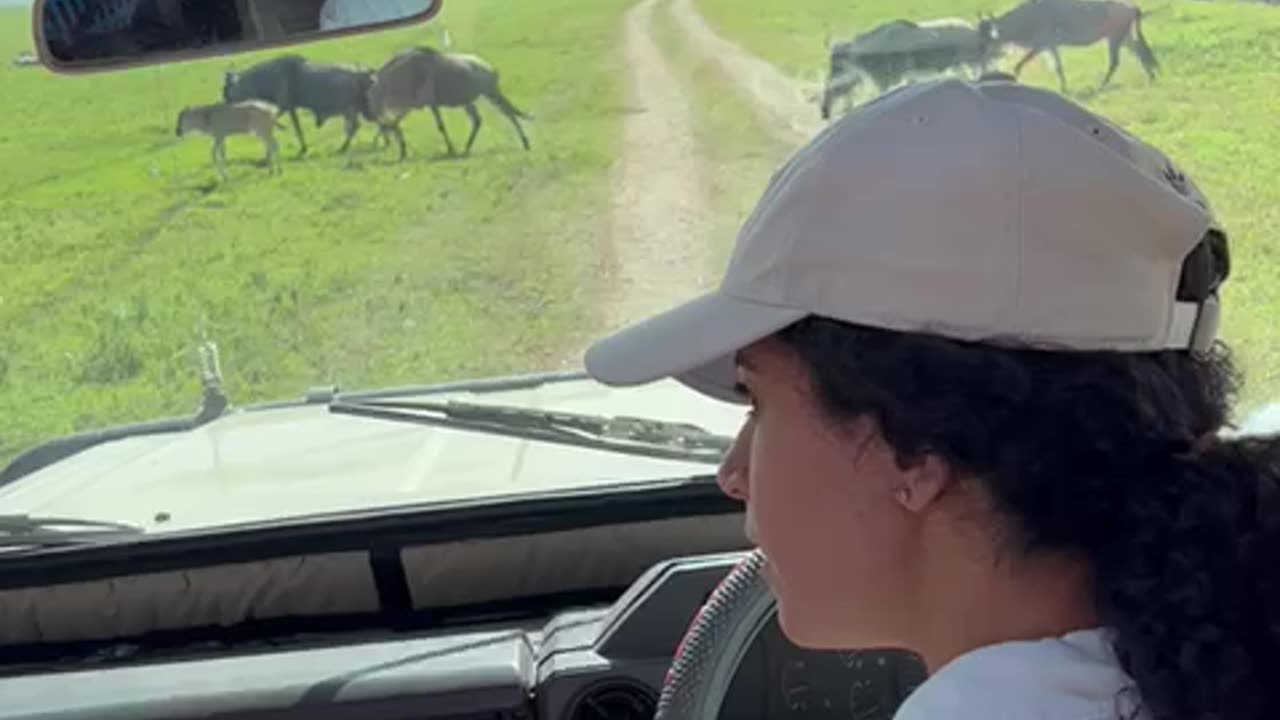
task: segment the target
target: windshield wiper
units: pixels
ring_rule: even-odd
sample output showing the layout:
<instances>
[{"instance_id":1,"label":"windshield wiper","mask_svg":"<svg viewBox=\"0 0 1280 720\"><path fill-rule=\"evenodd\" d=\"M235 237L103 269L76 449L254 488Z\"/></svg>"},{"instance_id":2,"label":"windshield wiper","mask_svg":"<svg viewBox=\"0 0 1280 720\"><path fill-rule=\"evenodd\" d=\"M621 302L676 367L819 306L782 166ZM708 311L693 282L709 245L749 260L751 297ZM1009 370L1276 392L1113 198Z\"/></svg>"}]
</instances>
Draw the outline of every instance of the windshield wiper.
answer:
<instances>
[{"instance_id":1,"label":"windshield wiper","mask_svg":"<svg viewBox=\"0 0 1280 720\"><path fill-rule=\"evenodd\" d=\"M146 532L143 528L123 523L72 518L24 515L0 515L0 548L10 548L27 546L44 548L65 545L78 545L118 539L122 536L136 536Z\"/></svg>"},{"instance_id":2,"label":"windshield wiper","mask_svg":"<svg viewBox=\"0 0 1280 720\"><path fill-rule=\"evenodd\" d=\"M328 407L334 413L447 427L663 459L690 461L718 465L731 444L732 438L712 433L697 425L642 418L620 416L612 417L453 401L444 402L412 401L350 401L334 400Z\"/></svg>"}]
</instances>

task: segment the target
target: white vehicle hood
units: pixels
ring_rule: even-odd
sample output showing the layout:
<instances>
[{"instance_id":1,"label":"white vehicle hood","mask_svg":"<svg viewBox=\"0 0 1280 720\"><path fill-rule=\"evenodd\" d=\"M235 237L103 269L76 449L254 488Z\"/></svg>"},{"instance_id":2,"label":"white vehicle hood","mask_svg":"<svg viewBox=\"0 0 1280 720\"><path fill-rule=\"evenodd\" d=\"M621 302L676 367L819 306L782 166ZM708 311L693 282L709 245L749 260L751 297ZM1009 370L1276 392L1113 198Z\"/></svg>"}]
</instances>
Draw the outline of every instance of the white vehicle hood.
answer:
<instances>
[{"instance_id":1,"label":"white vehicle hood","mask_svg":"<svg viewBox=\"0 0 1280 720\"><path fill-rule=\"evenodd\" d=\"M127 438L95 446L0 487L0 514L27 514L125 522L159 532L418 503L482 498L714 474L713 464L657 459L418 424L334 414L321 405L235 411L188 432ZM709 399L672 380L626 389L608 388L588 379L570 379L517 390L434 393L417 397L613 416L622 415L694 423L716 434L735 435L744 417L745 408Z\"/></svg>"}]
</instances>

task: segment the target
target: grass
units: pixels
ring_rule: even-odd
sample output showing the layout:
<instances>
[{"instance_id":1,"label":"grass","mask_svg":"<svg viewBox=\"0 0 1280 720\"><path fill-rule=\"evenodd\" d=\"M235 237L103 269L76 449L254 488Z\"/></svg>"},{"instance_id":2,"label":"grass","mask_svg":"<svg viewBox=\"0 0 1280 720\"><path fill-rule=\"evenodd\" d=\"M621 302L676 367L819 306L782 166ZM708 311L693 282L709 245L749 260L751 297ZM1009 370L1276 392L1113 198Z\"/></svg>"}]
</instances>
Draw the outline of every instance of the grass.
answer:
<instances>
[{"instance_id":1,"label":"grass","mask_svg":"<svg viewBox=\"0 0 1280 720\"><path fill-rule=\"evenodd\" d=\"M174 138L174 121L181 106L217 100L223 71L275 53L82 78L55 77L42 70L0 67L7 109L0 127L0 266L6 270L0 298L0 464L34 442L69 432L192 411L199 393L195 348L206 337L218 342L230 394L237 404L299 396L309 386L374 387L551 367L598 330L600 242L608 236L609 177L617 158L623 112L619 17L632 0L474 0L449 3L436 25L304 47L312 58L377 65L398 49L439 39L438 28L447 26L455 49L479 53L499 68L508 96L537 119L527 125L534 147L526 154L505 119L488 107L473 158L446 161L429 113L414 115L405 124L413 155L401 165L362 131L350 166L334 152L342 140L339 120L319 130L302 114L312 155L298 160L292 129L281 131L285 175L271 179L258 164L262 149L250 138L231 140L231 181L220 184L210 163L207 137ZM1280 74L1268 61L1280 53L1280 12L1262 5L1174 0L1146 22L1146 32L1165 68L1160 82L1149 86L1133 58L1126 55L1110 92L1088 96L1104 67L1102 47L1064 51L1067 73L1079 98L1171 153L1206 190L1233 236L1235 260L1224 331L1247 374L1247 403L1280 395L1280 341L1269 320L1280 315L1274 237L1280 229L1280 157L1272 91ZM693 100L694 126L710 186L717 267L721 267L738 228L785 153L719 67L690 48L664 6L654 15L655 34ZM976 15L987 0L910 0L859 5L838 0L698 0L702 13L723 33L809 84L821 82L826 31L840 38L894 16ZM30 47L27 10L0 8L0 50L7 58ZM1055 76L1039 62L1029 65L1023 81L1055 88ZM469 129L463 112L446 112L450 134L460 143Z\"/></svg>"},{"instance_id":2,"label":"grass","mask_svg":"<svg viewBox=\"0 0 1280 720\"><path fill-rule=\"evenodd\" d=\"M1105 45L1062 50L1071 95L1173 156L1209 197L1232 238L1233 275L1224 293L1223 337L1232 345L1246 381L1241 404L1246 410L1268 400L1280 399L1280 336L1274 319L1280 318L1280 249L1274 239L1280 236L1280 136L1275 89L1280 86L1280 10L1254 3L1178 1L1142 4L1149 14L1143 29L1164 70L1156 83L1148 84L1136 58L1126 53L1108 91L1094 93L1106 66ZM715 29L806 83L820 84L825 65L824 35L844 39L894 17L918 19L945 16L976 17L980 11L1004 11L985 0L898 0L894 2L852 3L845 0L798 0L782 3L760 0L697 0L701 12ZM1038 59L1027 66L1021 81L1057 90L1057 80L1047 64ZM1001 65L1009 70L1018 56L1011 54Z\"/></svg>"},{"instance_id":3,"label":"grass","mask_svg":"<svg viewBox=\"0 0 1280 720\"><path fill-rule=\"evenodd\" d=\"M427 112L405 121L411 158L397 165L394 152L373 151L371 129L362 130L351 167L335 154L342 137L340 118L317 131L307 112L301 115L311 154L299 161L292 129L278 132L285 161L282 177L266 176L258 142L242 135L229 141L230 181L218 184L207 137L175 138L174 123L181 106L218 100L226 58L91 77L64 77L8 65L7 58L30 47L28 10L0 8L0 82L7 106L0 128L0 266L6 269L0 303L0 464L35 442L72 431L192 412L199 394L195 347L206 337L218 343L230 395L236 404L301 396L308 386L374 387L553 367L562 352L592 333L598 295L595 261L608 219L608 174L616 156L620 115L617 19L628 0L550 0L534 4L503 0L447 3L441 17L456 50L479 53L499 69L507 96L536 119L526 125L534 150L525 153L507 120L487 105L480 108L486 120L471 158L442 161L443 144ZM379 65L395 50L440 38L431 25L302 47L312 58ZM464 112L446 111L450 134L460 144L469 130ZM273 53L233 58L240 68Z\"/></svg>"}]
</instances>

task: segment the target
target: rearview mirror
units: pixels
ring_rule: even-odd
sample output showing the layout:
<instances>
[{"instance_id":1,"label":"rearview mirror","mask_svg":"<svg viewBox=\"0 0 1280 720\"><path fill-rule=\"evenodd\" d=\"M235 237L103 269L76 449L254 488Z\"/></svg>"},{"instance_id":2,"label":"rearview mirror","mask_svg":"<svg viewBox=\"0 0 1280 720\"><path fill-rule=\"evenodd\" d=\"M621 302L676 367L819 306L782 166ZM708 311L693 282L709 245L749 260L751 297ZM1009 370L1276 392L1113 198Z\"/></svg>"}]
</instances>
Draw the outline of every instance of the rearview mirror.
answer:
<instances>
[{"instance_id":1,"label":"rearview mirror","mask_svg":"<svg viewBox=\"0 0 1280 720\"><path fill-rule=\"evenodd\" d=\"M37 0L33 9L35 43L42 63L58 72L91 72L227 55L379 30L426 21L437 14L444 0Z\"/></svg>"}]
</instances>

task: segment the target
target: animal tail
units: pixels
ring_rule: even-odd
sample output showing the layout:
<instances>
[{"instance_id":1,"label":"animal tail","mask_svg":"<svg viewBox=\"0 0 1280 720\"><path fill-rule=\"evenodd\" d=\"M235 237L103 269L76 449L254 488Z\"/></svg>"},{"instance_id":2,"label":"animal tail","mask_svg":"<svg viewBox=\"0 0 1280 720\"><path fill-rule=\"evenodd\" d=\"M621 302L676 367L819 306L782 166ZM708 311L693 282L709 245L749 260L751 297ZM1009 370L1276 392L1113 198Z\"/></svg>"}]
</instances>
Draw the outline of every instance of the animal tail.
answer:
<instances>
[{"instance_id":1,"label":"animal tail","mask_svg":"<svg viewBox=\"0 0 1280 720\"><path fill-rule=\"evenodd\" d=\"M533 117L524 112L519 109L506 98L496 86L496 85L485 93L486 97L498 107L504 114L528 120L533 120Z\"/></svg>"},{"instance_id":2,"label":"animal tail","mask_svg":"<svg viewBox=\"0 0 1280 720\"><path fill-rule=\"evenodd\" d=\"M1134 7L1135 15L1132 27L1134 37L1132 45L1141 62L1153 71L1159 67L1159 63L1145 37L1142 31L1142 22L1144 13L1142 9Z\"/></svg>"}]
</instances>

